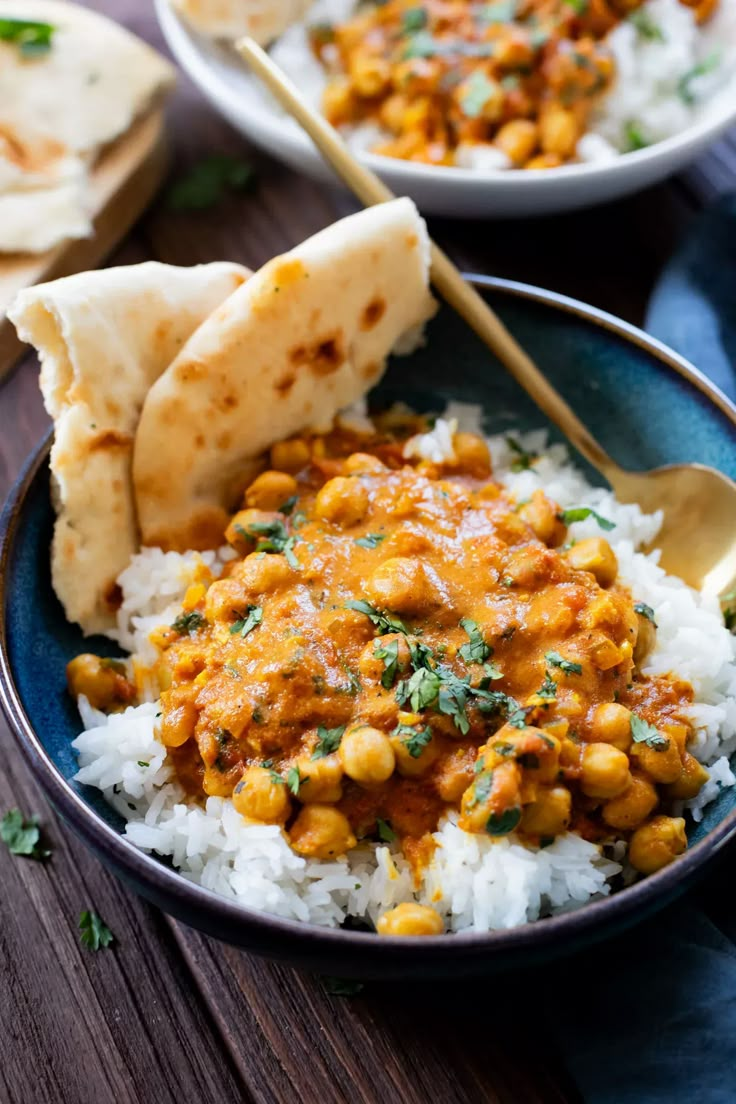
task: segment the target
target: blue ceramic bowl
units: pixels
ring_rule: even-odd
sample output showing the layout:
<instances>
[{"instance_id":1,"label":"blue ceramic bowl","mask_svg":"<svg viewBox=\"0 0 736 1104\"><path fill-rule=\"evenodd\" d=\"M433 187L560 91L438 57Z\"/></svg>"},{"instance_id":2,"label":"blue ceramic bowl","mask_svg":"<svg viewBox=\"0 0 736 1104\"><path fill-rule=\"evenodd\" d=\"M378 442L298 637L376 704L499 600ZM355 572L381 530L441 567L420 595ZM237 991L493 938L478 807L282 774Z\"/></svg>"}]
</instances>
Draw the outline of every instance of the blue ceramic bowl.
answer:
<instances>
[{"instance_id":1,"label":"blue ceramic bowl","mask_svg":"<svg viewBox=\"0 0 736 1104\"><path fill-rule=\"evenodd\" d=\"M70 745L81 725L65 687L65 663L81 650L112 654L114 650L105 639L87 640L66 620L50 584L49 551L54 516L49 503L48 438L30 459L8 501L0 525L0 696L29 764L57 810L107 866L151 901L185 922L249 950L330 973L363 977L454 976L496 970L566 953L634 924L676 897L736 831L736 792L728 789L709 807L701 825L691 827L691 848L676 863L629 888L576 912L504 932L415 939L380 938L360 931L322 929L249 911L186 881L169 866L138 851L121 836L121 822L98 793L74 783L75 761ZM633 469L696 460L736 477L736 408L680 357L629 325L575 301L520 284L476 278L503 319L613 456ZM489 431L539 427L545 420L474 335L447 307L431 323L428 345L412 357L393 363L380 389L384 398L400 397L422 409L438 409L448 397L483 404Z\"/></svg>"}]
</instances>

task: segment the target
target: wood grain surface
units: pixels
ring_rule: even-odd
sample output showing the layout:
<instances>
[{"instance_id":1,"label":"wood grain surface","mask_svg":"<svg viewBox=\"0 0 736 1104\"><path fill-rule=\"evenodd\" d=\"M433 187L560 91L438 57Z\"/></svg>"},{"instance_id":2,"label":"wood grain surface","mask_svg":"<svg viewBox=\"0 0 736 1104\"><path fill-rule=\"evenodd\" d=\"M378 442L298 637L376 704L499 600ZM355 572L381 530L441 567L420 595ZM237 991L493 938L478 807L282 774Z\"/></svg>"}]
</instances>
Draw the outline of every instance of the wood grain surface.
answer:
<instances>
[{"instance_id":1,"label":"wood grain surface","mask_svg":"<svg viewBox=\"0 0 736 1104\"><path fill-rule=\"evenodd\" d=\"M321 1102L480 1104L577 1104L578 1092L553 1053L525 1048L513 1028L513 1014L497 1025L478 1013L477 993L469 986L371 986L351 1000L330 996L321 980L243 954L169 920L113 879L52 814L0 719L0 814L12 806L40 814L54 857L45 865L14 857L0 846L0 1101L4 1104L204 1104ZM621 203L573 216L502 223L432 222L431 231L459 264L475 271L522 279L581 297L635 322L640 321L653 280L698 206L735 185L736 137L724 141L684 178ZM200 213L173 213L160 198L110 263L132 263L150 258L181 264L228 258L254 267L355 207L344 193L315 184L256 154L217 117L183 77L168 114L177 176L186 165L216 151L248 156L259 172L257 188ZM37 363L28 356L0 390L0 499L48 423L37 388ZM147 0L90 2L160 47L161 39ZM94 955L79 945L77 924L81 909L94 907L116 933L113 949ZM512 978L495 983L510 1009L522 999Z\"/></svg>"}]
</instances>

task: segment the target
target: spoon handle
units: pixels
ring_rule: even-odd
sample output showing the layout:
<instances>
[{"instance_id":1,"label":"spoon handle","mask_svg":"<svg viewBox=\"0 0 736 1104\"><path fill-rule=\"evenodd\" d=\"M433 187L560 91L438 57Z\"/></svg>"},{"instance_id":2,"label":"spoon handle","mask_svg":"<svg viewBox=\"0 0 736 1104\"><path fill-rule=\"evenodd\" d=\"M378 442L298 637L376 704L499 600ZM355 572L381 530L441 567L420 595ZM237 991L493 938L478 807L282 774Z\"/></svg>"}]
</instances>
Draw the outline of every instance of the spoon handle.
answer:
<instances>
[{"instance_id":1,"label":"spoon handle","mask_svg":"<svg viewBox=\"0 0 736 1104\"><path fill-rule=\"evenodd\" d=\"M466 321L537 405L593 467L611 480L619 468L593 437L562 397L553 387L482 297L465 279L446 254L431 242L431 280L438 292ZM328 121L306 104L295 86L265 52L248 36L236 42L236 49L288 113L295 118L342 180L367 207L396 198L376 175L360 164Z\"/></svg>"}]
</instances>

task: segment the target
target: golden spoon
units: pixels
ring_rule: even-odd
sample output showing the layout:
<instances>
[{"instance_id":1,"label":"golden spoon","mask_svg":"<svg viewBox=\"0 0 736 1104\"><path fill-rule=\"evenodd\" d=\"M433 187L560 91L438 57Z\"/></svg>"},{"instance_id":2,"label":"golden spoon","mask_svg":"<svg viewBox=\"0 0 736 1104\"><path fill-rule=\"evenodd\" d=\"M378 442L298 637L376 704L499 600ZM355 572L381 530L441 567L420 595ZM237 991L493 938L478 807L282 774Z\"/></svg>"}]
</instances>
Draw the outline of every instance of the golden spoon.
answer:
<instances>
[{"instance_id":1,"label":"golden spoon","mask_svg":"<svg viewBox=\"0 0 736 1104\"><path fill-rule=\"evenodd\" d=\"M465 319L537 405L593 467L605 477L621 502L637 502L645 512L663 511L664 520L656 541L664 568L700 590L720 596L732 590L736 582L736 484L717 470L698 464L669 465L646 472L630 472L619 466L603 449L482 298L434 242L431 247L431 281L440 294ZM343 181L366 206L384 202L396 197L373 173L358 162L330 124L304 102L297 88L251 38L243 37L235 47L284 108L299 123Z\"/></svg>"}]
</instances>

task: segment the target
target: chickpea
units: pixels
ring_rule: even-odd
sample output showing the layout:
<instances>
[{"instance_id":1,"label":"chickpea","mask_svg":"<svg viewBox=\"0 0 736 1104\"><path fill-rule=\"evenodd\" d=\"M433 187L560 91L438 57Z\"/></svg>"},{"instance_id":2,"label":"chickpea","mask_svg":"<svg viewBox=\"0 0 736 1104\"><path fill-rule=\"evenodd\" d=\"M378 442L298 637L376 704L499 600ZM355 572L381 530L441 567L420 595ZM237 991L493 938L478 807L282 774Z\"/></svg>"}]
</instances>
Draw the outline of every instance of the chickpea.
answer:
<instances>
[{"instance_id":1,"label":"chickpea","mask_svg":"<svg viewBox=\"0 0 736 1104\"><path fill-rule=\"evenodd\" d=\"M86 653L79 655L68 663L66 670L68 688L73 698L84 694L93 708L106 711L129 704L135 696L135 688L127 678L125 665L122 661L110 660Z\"/></svg>"},{"instance_id":2,"label":"chickpea","mask_svg":"<svg viewBox=\"0 0 736 1104\"><path fill-rule=\"evenodd\" d=\"M494 144L502 150L515 164L520 165L526 162L533 154L538 141L538 131L535 123L526 119L515 119L501 126L495 137Z\"/></svg>"},{"instance_id":3,"label":"chickpea","mask_svg":"<svg viewBox=\"0 0 736 1104\"><path fill-rule=\"evenodd\" d=\"M651 874L667 865L687 849L687 839L684 819L665 816L657 816L636 830L630 839L628 855L632 866L642 874Z\"/></svg>"},{"instance_id":4,"label":"chickpea","mask_svg":"<svg viewBox=\"0 0 736 1104\"><path fill-rule=\"evenodd\" d=\"M428 772L437 759L441 751L440 740L426 728L417 727L414 735L421 737L412 739L412 734L405 732L394 732L390 737L390 743L394 753L397 771L403 777L420 777ZM422 734L429 734L429 739L425 744ZM458 796L464 792L465 785ZM472 779L472 775L466 786Z\"/></svg>"},{"instance_id":5,"label":"chickpea","mask_svg":"<svg viewBox=\"0 0 736 1104\"><path fill-rule=\"evenodd\" d=\"M357 452L350 455L344 462L343 467L346 474L356 475L365 474L378 474L386 471L386 467L379 458L370 454Z\"/></svg>"},{"instance_id":6,"label":"chickpea","mask_svg":"<svg viewBox=\"0 0 736 1104\"><path fill-rule=\"evenodd\" d=\"M535 800L524 807L520 826L521 830L531 835L538 835L542 837L553 837L565 831L570 824L572 799L571 793L565 786L555 786L550 788L540 788Z\"/></svg>"},{"instance_id":7,"label":"chickpea","mask_svg":"<svg viewBox=\"0 0 736 1104\"><path fill-rule=\"evenodd\" d=\"M629 753L638 763L640 768L656 783L676 783L682 774L682 761L679 748L675 740L668 736L668 745L651 747L642 742L633 745Z\"/></svg>"},{"instance_id":8,"label":"chickpea","mask_svg":"<svg viewBox=\"0 0 736 1104\"><path fill-rule=\"evenodd\" d=\"M226 797L230 796L232 789L232 781L227 772L214 767L206 766L202 778L202 789L207 796L220 797Z\"/></svg>"},{"instance_id":9,"label":"chickpea","mask_svg":"<svg viewBox=\"0 0 736 1104\"><path fill-rule=\"evenodd\" d=\"M257 534L251 534L250 527L254 524L262 524L275 521L279 515L273 511L267 511L251 508L238 511L232 518L225 532L225 538L229 544L242 554L250 551L254 548L257 541Z\"/></svg>"},{"instance_id":10,"label":"chickpea","mask_svg":"<svg viewBox=\"0 0 736 1104\"><path fill-rule=\"evenodd\" d=\"M527 170L544 170L558 167L562 164L562 160L558 154L550 153L543 153L532 158L523 166Z\"/></svg>"},{"instance_id":11,"label":"chickpea","mask_svg":"<svg viewBox=\"0 0 736 1104\"><path fill-rule=\"evenodd\" d=\"M378 96L388 87L391 81L391 66L388 61L380 57L360 55L350 64L350 73L355 91L362 97L371 98Z\"/></svg>"},{"instance_id":12,"label":"chickpea","mask_svg":"<svg viewBox=\"0 0 736 1104\"><path fill-rule=\"evenodd\" d=\"M306 857L329 859L344 854L356 846L356 838L347 817L331 805L309 804L302 808L289 831L291 845L296 852Z\"/></svg>"},{"instance_id":13,"label":"chickpea","mask_svg":"<svg viewBox=\"0 0 736 1104\"><path fill-rule=\"evenodd\" d=\"M236 567L233 574L233 578L238 580L248 597L257 597L266 593L273 592L290 583L293 578L293 569L283 555L271 553L253 553L245 557L241 564Z\"/></svg>"},{"instance_id":14,"label":"chickpea","mask_svg":"<svg viewBox=\"0 0 736 1104\"><path fill-rule=\"evenodd\" d=\"M296 481L293 476L281 471L272 470L261 473L250 485L245 492L245 506L266 510L278 510L288 499L297 494L298 488Z\"/></svg>"},{"instance_id":15,"label":"chickpea","mask_svg":"<svg viewBox=\"0 0 736 1104\"><path fill-rule=\"evenodd\" d=\"M346 528L356 524L364 518L368 508L368 492L361 482L355 478L338 476L325 483L318 493L315 500L315 513L321 518Z\"/></svg>"},{"instance_id":16,"label":"chickpea","mask_svg":"<svg viewBox=\"0 0 736 1104\"><path fill-rule=\"evenodd\" d=\"M631 711L624 706L617 703L603 703L594 710L591 725L591 730L595 741L612 745L623 752L627 752L632 744L631 725Z\"/></svg>"},{"instance_id":17,"label":"chickpea","mask_svg":"<svg viewBox=\"0 0 736 1104\"><path fill-rule=\"evenodd\" d=\"M385 561L376 569L366 583L366 590L370 599L380 608L411 616L421 615L442 604L442 597L437 586L420 560L413 557L394 557Z\"/></svg>"},{"instance_id":18,"label":"chickpea","mask_svg":"<svg viewBox=\"0 0 736 1104\"><path fill-rule=\"evenodd\" d=\"M246 769L233 792L232 799L235 809L243 816L266 823L284 823L290 814L291 804L286 784L276 773L259 766L251 766Z\"/></svg>"},{"instance_id":19,"label":"chickpea","mask_svg":"<svg viewBox=\"0 0 736 1104\"><path fill-rule=\"evenodd\" d=\"M334 753L317 759L299 757L295 763L300 775L299 799L303 804L320 803L330 804L338 802L342 796L342 779L344 771L342 762L338 754Z\"/></svg>"},{"instance_id":20,"label":"chickpea","mask_svg":"<svg viewBox=\"0 0 736 1104\"><path fill-rule=\"evenodd\" d=\"M454 435L453 442L455 461L450 466L455 470L459 470L467 473L478 479L483 479L489 477L491 470L491 460L489 448L484 440L476 434L465 432L459 432Z\"/></svg>"},{"instance_id":21,"label":"chickpea","mask_svg":"<svg viewBox=\"0 0 736 1104\"><path fill-rule=\"evenodd\" d=\"M438 769L434 779L434 785L441 799L448 803L455 804L460 801L464 792L473 781L474 773L474 764L462 749L458 749L450 756L446 757ZM397 753L398 772L402 774L401 762Z\"/></svg>"},{"instance_id":22,"label":"chickpea","mask_svg":"<svg viewBox=\"0 0 736 1104\"><path fill-rule=\"evenodd\" d=\"M549 546L555 546L563 541L565 534L565 528L557 517L558 508L541 490L536 490L529 501L519 509L519 515L529 526L540 541Z\"/></svg>"},{"instance_id":23,"label":"chickpea","mask_svg":"<svg viewBox=\"0 0 736 1104\"><path fill-rule=\"evenodd\" d=\"M614 828L622 830L629 830L637 827L651 814L658 802L657 792L653 784L641 775L633 775L631 783L625 791L602 805L602 817L605 823Z\"/></svg>"},{"instance_id":24,"label":"chickpea","mask_svg":"<svg viewBox=\"0 0 736 1104\"><path fill-rule=\"evenodd\" d=\"M441 935L444 931L444 923L438 912L433 908L411 902L404 902L383 913L379 918L376 925L376 929L379 935L390 936L416 936Z\"/></svg>"},{"instance_id":25,"label":"chickpea","mask_svg":"<svg viewBox=\"0 0 736 1104\"><path fill-rule=\"evenodd\" d=\"M654 649L656 642L656 628L651 619L640 614L637 614L638 630L633 656L635 664L638 668L642 667L648 657Z\"/></svg>"},{"instance_id":26,"label":"chickpea","mask_svg":"<svg viewBox=\"0 0 736 1104\"><path fill-rule=\"evenodd\" d=\"M323 93L322 106L325 115L333 125L341 125L351 121L355 102L351 80L345 76L336 76L327 83Z\"/></svg>"},{"instance_id":27,"label":"chickpea","mask_svg":"<svg viewBox=\"0 0 736 1104\"><path fill-rule=\"evenodd\" d=\"M465 831L479 833L486 831L489 819L493 814L497 817L520 807L520 795L521 770L514 761L505 761L494 767L493 772L481 771L462 796L460 827Z\"/></svg>"},{"instance_id":28,"label":"chickpea","mask_svg":"<svg viewBox=\"0 0 736 1104\"><path fill-rule=\"evenodd\" d=\"M159 738L165 747L180 747L190 739L194 734L199 714L188 688L180 687L166 692L162 695L163 709L163 715L159 729Z\"/></svg>"},{"instance_id":29,"label":"chickpea","mask_svg":"<svg viewBox=\"0 0 736 1104\"><path fill-rule=\"evenodd\" d=\"M396 763L394 751L388 736L377 728L363 724L348 729L344 735L339 750L340 761L347 775L355 781L364 786L376 785L386 781L393 773Z\"/></svg>"},{"instance_id":30,"label":"chickpea","mask_svg":"<svg viewBox=\"0 0 736 1104\"><path fill-rule=\"evenodd\" d=\"M270 451L270 461L272 468L294 474L298 473L309 464L311 456L307 442L300 438L292 438L273 445Z\"/></svg>"},{"instance_id":31,"label":"chickpea","mask_svg":"<svg viewBox=\"0 0 736 1104\"><path fill-rule=\"evenodd\" d=\"M205 618L212 623L222 620L232 620L233 612L243 608L247 601L246 591L238 579L231 577L214 582L209 588L205 597Z\"/></svg>"},{"instance_id":32,"label":"chickpea","mask_svg":"<svg viewBox=\"0 0 736 1104\"><path fill-rule=\"evenodd\" d=\"M326 625L328 634L338 650L343 653L357 643L370 642L372 652L373 646L373 627L369 619L362 613L349 609L329 611L325 613L325 620L329 618Z\"/></svg>"},{"instance_id":33,"label":"chickpea","mask_svg":"<svg viewBox=\"0 0 736 1104\"><path fill-rule=\"evenodd\" d=\"M689 753L685 752L682 761L682 771L679 778L667 787L667 795L678 800L688 800L696 797L705 783L709 778L709 772Z\"/></svg>"},{"instance_id":34,"label":"chickpea","mask_svg":"<svg viewBox=\"0 0 736 1104\"><path fill-rule=\"evenodd\" d=\"M618 563L615 555L608 541L599 537L585 539L578 542L569 549L566 553L569 565L576 570L588 571L593 574L600 586L606 588L614 582L618 573Z\"/></svg>"},{"instance_id":35,"label":"chickpea","mask_svg":"<svg viewBox=\"0 0 736 1104\"><path fill-rule=\"evenodd\" d=\"M569 159L574 154L578 137L578 126L576 118L573 112L555 104L542 113L539 124L540 142L544 153L557 155L564 160Z\"/></svg>"},{"instance_id":36,"label":"chickpea","mask_svg":"<svg viewBox=\"0 0 736 1104\"><path fill-rule=\"evenodd\" d=\"M612 798L626 790L631 783L631 776L629 770L629 759L625 753L608 743L590 743L584 747L581 760L581 790L588 796L596 798Z\"/></svg>"}]
</instances>

